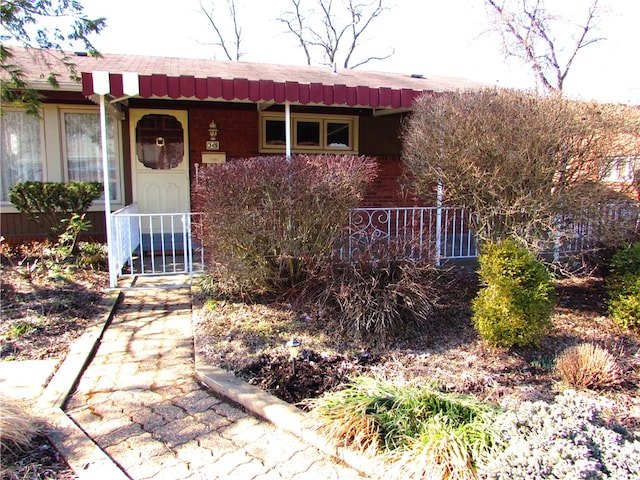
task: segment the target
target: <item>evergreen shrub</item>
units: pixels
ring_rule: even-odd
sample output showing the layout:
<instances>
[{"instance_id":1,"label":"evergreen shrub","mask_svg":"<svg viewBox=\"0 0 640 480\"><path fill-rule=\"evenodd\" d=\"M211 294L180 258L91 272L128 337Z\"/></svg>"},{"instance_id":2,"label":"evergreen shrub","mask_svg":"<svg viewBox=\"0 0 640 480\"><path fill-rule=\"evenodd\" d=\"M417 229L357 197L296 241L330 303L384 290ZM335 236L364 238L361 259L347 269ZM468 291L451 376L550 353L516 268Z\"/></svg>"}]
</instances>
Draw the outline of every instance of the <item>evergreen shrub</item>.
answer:
<instances>
[{"instance_id":1,"label":"evergreen shrub","mask_svg":"<svg viewBox=\"0 0 640 480\"><path fill-rule=\"evenodd\" d=\"M478 293L472 304L473 312L472 321L483 339L489 343L502 348L511 348L515 346L529 346L537 344L549 330L551 323L551 316L555 303L555 293L549 273L541 262L537 260L533 254L512 240L506 240L499 243L486 243L479 258L479 279L486 285Z\"/></svg>"},{"instance_id":2,"label":"evergreen shrub","mask_svg":"<svg viewBox=\"0 0 640 480\"><path fill-rule=\"evenodd\" d=\"M609 315L619 326L640 332L640 241L636 243L623 247L616 252L612 258L610 266L611 272L607 280L608 306Z\"/></svg>"},{"instance_id":3,"label":"evergreen shrub","mask_svg":"<svg viewBox=\"0 0 640 480\"><path fill-rule=\"evenodd\" d=\"M9 200L19 212L26 215L41 228L48 233L50 239L54 241L66 230L74 215L83 219L93 201L99 199L103 192L101 182L70 182L64 183L54 182L27 181L14 185L9 193Z\"/></svg>"}]
</instances>

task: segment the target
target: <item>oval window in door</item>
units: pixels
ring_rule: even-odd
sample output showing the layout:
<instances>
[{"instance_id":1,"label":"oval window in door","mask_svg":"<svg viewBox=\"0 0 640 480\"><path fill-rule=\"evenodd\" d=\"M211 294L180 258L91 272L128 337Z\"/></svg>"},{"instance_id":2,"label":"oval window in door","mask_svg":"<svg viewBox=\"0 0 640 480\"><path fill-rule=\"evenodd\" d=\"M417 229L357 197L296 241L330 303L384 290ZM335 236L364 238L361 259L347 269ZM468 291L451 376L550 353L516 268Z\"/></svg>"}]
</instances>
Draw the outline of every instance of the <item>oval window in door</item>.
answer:
<instances>
[{"instance_id":1,"label":"oval window in door","mask_svg":"<svg viewBox=\"0 0 640 480\"><path fill-rule=\"evenodd\" d=\"M136 151L138 159L145 167L156 170L168 170L176 167L184 160L184 133L182 125L175 117L165 114L146 114L138 121L136 127Z\"/></svg>"}]
</instances>

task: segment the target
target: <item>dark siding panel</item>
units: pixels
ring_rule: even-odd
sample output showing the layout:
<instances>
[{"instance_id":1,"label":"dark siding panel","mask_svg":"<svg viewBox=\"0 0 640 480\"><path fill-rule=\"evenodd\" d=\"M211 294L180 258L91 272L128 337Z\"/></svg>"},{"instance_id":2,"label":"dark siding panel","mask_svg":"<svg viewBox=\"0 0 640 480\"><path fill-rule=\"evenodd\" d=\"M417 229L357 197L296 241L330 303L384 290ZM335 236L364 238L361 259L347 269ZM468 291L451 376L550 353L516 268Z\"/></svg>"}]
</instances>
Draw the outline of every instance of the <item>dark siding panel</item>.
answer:
<instances>
[{"instance_id":1,"label":"dark siding panel","mask_svg":"<svg viewBox=\"0 0 640 480\"><path fill-rule=\"evenodd\" d=\"M27 216L17 213L2 213L0 216L0 235L4 236L6 240L9 244L13 245L29 241L37 241L46 239L46 232L44 232L34 223L29 220ZM86 217L92 224L90 231L82 235L80 239L90 239L103 242L106 238L105 227L104 212L89 212Z\"/></svg>"},{"instance_id":2,"label":"dark siding panel","mask_svg":"<svg viewBox=\"0 0 640 480\"><path fill-rule=\"evenodd\" d=\"M395 155L399 156L401 153L401 142L399 138L401 122L401 115L389 115L391 116L373 117L361 116L359 120L359 153L370 156L383 155Z\"/></svg>"}]
</instances>

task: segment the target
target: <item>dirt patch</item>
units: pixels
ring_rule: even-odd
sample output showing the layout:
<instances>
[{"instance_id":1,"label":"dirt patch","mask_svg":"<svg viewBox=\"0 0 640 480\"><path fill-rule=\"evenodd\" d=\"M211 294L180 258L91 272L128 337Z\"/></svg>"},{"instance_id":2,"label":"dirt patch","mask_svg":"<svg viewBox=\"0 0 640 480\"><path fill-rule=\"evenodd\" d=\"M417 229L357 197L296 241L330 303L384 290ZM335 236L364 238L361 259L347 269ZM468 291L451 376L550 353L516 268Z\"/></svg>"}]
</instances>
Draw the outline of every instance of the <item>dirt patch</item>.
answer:
<instances>
[{"instance_id":1,"label":"dirt patch","mask_svg":"<svg viewBox=\"0 0 640 480\"><path fill-rule=\"evenodd\" d=\"M39 436L33 440L32 446L29 450L11 452L7 450L1 451L2 461L2 472L1 476L2 480L43 480L47 479L68 480L74 480L78 478L51 444L45 436Z\"/></svg>"},{"instance_id":2,"label":"dirt patch","mask_svg":"<svg viewBox=\"0 0 640 480\"><path fill-rule=\"evenodd\" d=\"M481 399L507 407L516 405L525 400L551 400L563 387L552 371L554 359L567 347L584 342L592 342L604 347L614 354L625 372L625 381L618 389L594 393L612 399L616 416L634 431L640 429L640 336L619 329L606 315L604 283L601 277L557 281L558 302L553 319L553 331L537 348L506 351L492 348L480 340L472 325L470 303L478 288L477 276L469 269L457 269L445 290L434 321L412 336L384 343L377 340L365 342L353 340L323 325L321 320L277 301L249 303L210 301L195 296L194 309L197 320L196 333L199 350L209 363L222 367L289 402L297 403L336 388L358 375L367 374L398 382L438 383L441 389L452 392L472 394ZM302 350L297 362L297 375L293 377L285 343L294 336L302 342Z\"/></svg>"},{"instance_id":3,"label":"dirt patch","mask_svg":"<svg viewBox=\"0 0 640 480\"><path fill-rule=\"evenodd\" d=\"M102 271L78 269L67 265L48 269L32 262L30 266L23 258L1 256L0 294L2 299L0 306L0 361L8 361L54 359L63 360L71 343L81 335L92 319L101 312L99 305L108 284L108 274ZM77 478L45 436L34 439L32 448L25 451L0 451L2 480L22 479L26 480L55 479L69 480Z\"/></svg>"},{"instance_id":4,"label":"dirt patch","mask_svg":"<svg viewBox=\"0 0 640 480\"><path fill-rule=\"evenodd\" d=\"M62 273L55 273L42 268L31 270L26 265L17 265L20 259L14 259L10 262L4 259L0 284L2 322L0 324L0 360L26 360L60 358L64 356L71 342L80 336L90 321L99 311L99 305L108 281L108 274L102 271L75 269Z\"/></svg>"}]
</instances>

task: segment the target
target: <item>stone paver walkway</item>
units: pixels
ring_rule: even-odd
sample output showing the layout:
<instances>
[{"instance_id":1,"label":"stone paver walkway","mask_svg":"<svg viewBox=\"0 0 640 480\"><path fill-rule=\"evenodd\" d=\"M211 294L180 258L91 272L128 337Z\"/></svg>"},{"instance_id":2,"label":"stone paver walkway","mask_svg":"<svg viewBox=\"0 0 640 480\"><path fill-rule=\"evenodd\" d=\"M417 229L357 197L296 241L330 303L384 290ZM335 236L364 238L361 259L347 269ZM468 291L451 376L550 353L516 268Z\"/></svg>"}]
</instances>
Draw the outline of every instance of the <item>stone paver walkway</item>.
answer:
<instances>
[{"instance_id":1,"label":"stone paver walkway","mask_svg":"<svg viewBox=\"0 0 640 480\"><path fill-rule=\"evenodd\" d=\"M111 325L106 331L95 357L83 375L65 410L72 419L134 480L221 479L335 479L348 480L362 478L356 471L336 463L297 438L217 398L198 384L193 377L193 343L190 293L187 288L126 291Z\"/></svg>"}]
</instances>

